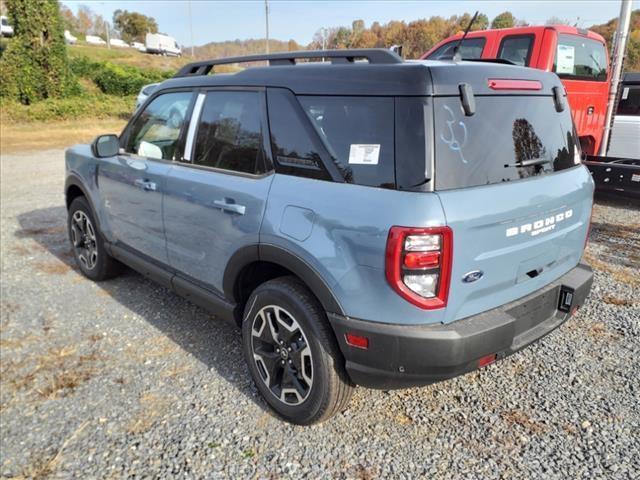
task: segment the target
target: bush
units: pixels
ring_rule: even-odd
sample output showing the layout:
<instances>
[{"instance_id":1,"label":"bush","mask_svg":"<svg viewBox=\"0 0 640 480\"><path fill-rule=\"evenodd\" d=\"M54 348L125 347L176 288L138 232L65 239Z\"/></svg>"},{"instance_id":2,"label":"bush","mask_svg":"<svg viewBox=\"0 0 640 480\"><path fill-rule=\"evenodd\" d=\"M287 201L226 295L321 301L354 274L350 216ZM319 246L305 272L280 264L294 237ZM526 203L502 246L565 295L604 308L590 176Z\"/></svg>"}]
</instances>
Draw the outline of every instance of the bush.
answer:
<instances>
[{"instance_id":1,"label":"bush","mask_svg":"<svg viewBox=\"0 0 640 480\"><path fill-rule=\"evenodd\" d=\"M166 72L150 69L145 70L132 66L121 65L108 62L94 62L85 56L72 59L71 64L72 71L78 76L92 80L100 89L104 93L112 95L131 95L136 94L145 84L160 82L174 75L171 71Z\"/></svg>"},{"instance_id":2,"label":"bush","mask_svg":"<svg viewBox=\"0 0 640 480\"><path fill-rule=\"evenodd\" d=\"M3 51L0 66L2 73L2 81L0 85L0 95L20 102L26 105L42 99L74 95L79 93L79 87L69 68L60 14L57 0L8 0L7 8L11 23L15 29L15 36Z\"/></svg>"},{"instance_id":3,"label":"bush","mask_svg":"<svg viewBox=\"0 0 640 480\"><path fill-rule=\"evenodd\" d=\"M135 96L116 96L99 94L97 95L82 95L74 97L55 99L51 98L29 105L23 105L16 101L3 101L2 106L2 121L9 123L18 123L59 120L71 120L81 118L116 118L128 119L134 110L135 102Z\"/></svg>"}]
</instances>

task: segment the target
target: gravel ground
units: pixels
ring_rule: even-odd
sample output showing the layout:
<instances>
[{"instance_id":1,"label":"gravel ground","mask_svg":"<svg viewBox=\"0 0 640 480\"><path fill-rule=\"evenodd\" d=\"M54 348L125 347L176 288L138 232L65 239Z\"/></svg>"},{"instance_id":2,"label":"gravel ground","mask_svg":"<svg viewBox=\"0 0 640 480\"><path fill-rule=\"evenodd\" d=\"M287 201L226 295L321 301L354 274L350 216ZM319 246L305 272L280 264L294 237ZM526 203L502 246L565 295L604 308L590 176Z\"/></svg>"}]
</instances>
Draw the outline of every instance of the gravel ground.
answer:
<instances>
[{"instance_id":1,"label":"gravel ground","mask_svg":"<svg viewBox=\"0 0 640 480\"><path fill-rule=\"evenodd\" d=\"M597 270L590 300L568 323L525 351L475 373L425 388L388 392L357 389L348 411L323 424L305 428L285 424L270 414L250 380L242 358L239 331L133 272L99 285L86 280L75 269L66 237L62 189L63 151L53 151L1 157L1 240L2 292L0 421L0 475L4 477L162 478L412 478L423 475L432 478L640 478L640 209L609 202L596 205L587 256Z\"/></svg>"}]
</instances>

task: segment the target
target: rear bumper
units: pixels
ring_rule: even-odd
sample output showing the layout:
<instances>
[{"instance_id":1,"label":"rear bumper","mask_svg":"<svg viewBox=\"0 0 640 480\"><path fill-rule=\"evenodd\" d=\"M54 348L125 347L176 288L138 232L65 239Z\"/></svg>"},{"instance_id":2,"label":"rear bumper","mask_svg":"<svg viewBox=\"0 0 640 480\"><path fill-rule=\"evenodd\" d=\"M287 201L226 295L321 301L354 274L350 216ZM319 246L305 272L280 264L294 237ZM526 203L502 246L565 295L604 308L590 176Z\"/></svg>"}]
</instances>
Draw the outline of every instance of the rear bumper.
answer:
<instances>
[{"instance_id":1,"label":"rear bumper","mask_svg":"<svg viewBox=\"0 0 640 480\"><path fill-rule=\"evenodd\" d=\"M444 325L411 326L387 324L358 320L329 313L329 319L334 329L342 352L346 360L346 369L353 382L371 388L389 389L425 385L457 376L477 369L479 359L492 354L501 359L523 348L549 333L566 321L574 310L583 305L591 288L593 277L592 269L587 264L580 264L565 275L541 289L523 298L489 311ZM369 339L369 348L365 350L347 345L344 337L347 332L365 336ZM567 312L558 309L561 291L570 291L573 295Z\"/></svg>"}]
</instances>

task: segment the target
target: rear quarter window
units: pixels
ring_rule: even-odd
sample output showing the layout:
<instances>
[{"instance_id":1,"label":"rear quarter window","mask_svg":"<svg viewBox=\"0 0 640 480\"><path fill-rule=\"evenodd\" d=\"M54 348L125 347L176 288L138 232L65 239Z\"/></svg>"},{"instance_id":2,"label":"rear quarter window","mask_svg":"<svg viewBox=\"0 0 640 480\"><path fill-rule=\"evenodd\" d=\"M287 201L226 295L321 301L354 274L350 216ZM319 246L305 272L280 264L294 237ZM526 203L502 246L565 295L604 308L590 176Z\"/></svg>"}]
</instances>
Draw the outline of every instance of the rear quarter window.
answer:
<instances>
[{"instance_id":1,"label":"rear quarter window","mask_svg":"<svg viewBox=\"0 0 640 480\"><path fill-rule=\"evenodd\" d=\"M394 97L308 96L299 96L298 99L346 182L362 185L386 188L395 188L394 144Z\"/></svg>"}]
</instances>

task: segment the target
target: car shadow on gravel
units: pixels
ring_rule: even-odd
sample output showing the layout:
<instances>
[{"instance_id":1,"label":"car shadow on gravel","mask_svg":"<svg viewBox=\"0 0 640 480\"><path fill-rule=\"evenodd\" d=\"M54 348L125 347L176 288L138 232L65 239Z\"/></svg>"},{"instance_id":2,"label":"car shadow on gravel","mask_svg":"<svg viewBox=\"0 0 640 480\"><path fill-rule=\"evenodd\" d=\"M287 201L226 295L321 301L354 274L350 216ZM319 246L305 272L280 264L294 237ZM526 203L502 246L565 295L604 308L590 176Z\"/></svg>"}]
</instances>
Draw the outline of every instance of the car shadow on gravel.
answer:
<instances>
[{"instance_id":1,"label":"car shadow on gravel","mask_svg":"<svg viewBox=\"0 0 640 480\"><path fill-rule=\"evenodd\" d=\"M120 276L111 280L94 283L100 290L98 295L112 298L156 328L187 353L192 355L210 369L214 368L219 374L264 411L272 415L266 404L258 396L246 368L243 356L240 330L230 323L216 319L212 315L173 292L147 279L139 273L127 268ZM30 211L16 216L21 229L15 232L16 238L30 238L60 261L48 264L34 263L34 268L53 275L66 273L71 270L79 272L68 240L66 228L66 208L59 206ZM23 251L13 251L19 255L29 255L29 250L24 246L19 246Z\"/></svg>"}]
</instances>

